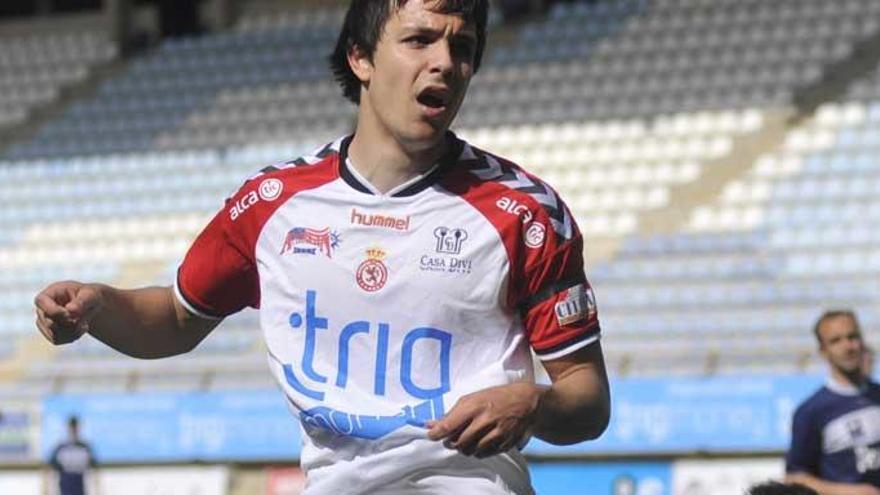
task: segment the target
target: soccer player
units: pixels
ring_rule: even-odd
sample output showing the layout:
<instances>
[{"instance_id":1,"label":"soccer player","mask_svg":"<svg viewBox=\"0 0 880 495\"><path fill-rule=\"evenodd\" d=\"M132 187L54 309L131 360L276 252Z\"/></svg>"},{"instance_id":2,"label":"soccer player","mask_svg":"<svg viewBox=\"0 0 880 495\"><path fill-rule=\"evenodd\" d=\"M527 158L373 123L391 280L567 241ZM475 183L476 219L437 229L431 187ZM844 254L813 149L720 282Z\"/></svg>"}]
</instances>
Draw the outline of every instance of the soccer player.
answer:
<instances>
[{"instance_id":1,"label":"soccer player","mask_svg":"<svg viewBox=\"0 0 880 495\"><path fill-rule=\"evenodd\" d=\"M49 464L57 476L58 490L59 495L85 495L86 477L89 470L96 465L94 454L89 444L80 439L79 432L79 423L77 417L69 417L68 422L68 439L56 446L50 457Z\"/></svg>"},{"instance_id":2,"label":"soccer player","mask_svg":"<svg viewBox=\"0 0 880 495\"><path fill-rule=\"evenodd\" d=\"M793 418L791 446L786 458L787 480L811 487L822 495L880 495L880 387L863 373L863 355L865 347L856 315L850 311L828 311L821 316L814 327L814 333L819 345L819 351L829 364L830 376L826 384L798 407Z\"/></svg>"},{"instance_id":3,"label":"soccer player","mask_svg":"<svg viewBox=\"0 0 880 495\"><path fill-rule=\"evenodd\" d=\"M583 271L582 238L569 211L552 189L513 163L465 143L448 130L482 57L486 36L487 0L352 0L330 63L346 97L359 106L355 134L327 144L311 155L272 166L247 181L199 235L180 266L174 288L116 289L104 285L64 282L51 285L37 296L38 327L54 343L70 342L84 331L124 353L148 359L189 352L225 317L248 306L259 307L270 368L305 431L302 458L309 494L372 493L532 493L526 464L519 450L531 435L562 445L599 437L609 420L609 390L601 348L595 299ZM553 385L535 385L531 350L542 360Z\"/></svg>"}]
</instances>

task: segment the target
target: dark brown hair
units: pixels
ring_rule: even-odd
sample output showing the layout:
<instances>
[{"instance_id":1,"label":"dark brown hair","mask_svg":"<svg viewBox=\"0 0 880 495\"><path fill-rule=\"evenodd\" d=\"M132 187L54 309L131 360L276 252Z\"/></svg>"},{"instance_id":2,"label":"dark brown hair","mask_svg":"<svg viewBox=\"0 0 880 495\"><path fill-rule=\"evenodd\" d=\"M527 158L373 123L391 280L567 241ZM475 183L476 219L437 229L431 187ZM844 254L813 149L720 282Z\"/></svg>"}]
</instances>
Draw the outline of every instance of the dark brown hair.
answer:
<instances>
[{"instance_id":1,"label":"dark brown hair","mask_svg":"<svg viewBox=\"0 0 880 495\"><path fill-rule=\"evenodd\" d=\"M360 100L361 82L351 69L348 62L348 52L356 47L362 50L372 58L384 27L391 14L405 5L408 0L352 0L348 10L334 50L329 58L330 66L343 91L345 97L357 105ZM476 25L477 43L474 54L474 73L479 68L485 46L488 11L488 0L425 0L434 5L437 12L462 15L466 23Z\"/></svg>"}]
</instances>

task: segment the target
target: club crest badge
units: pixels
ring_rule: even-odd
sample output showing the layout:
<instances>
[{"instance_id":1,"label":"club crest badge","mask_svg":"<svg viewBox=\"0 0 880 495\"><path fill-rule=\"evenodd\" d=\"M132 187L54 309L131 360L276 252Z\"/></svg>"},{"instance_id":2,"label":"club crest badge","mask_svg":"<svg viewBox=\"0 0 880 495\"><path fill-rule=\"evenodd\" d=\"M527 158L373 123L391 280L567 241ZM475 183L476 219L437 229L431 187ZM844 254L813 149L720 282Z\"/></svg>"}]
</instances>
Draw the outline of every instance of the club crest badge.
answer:
<instances>
[{"instance_id":1,"label":"club crest badge","mask_svg":"<svg viewBox=\"0 0 880 495\"><path fill-rule=\"evenodd\" d=\"M382 249L376 248L366 249L367 259L360 264L356 273L356 279L359 286L364 290L368 292L376 292L384 287L388 278L388 271L384 261L386 254Z\"/></svg>"}]
</instances>

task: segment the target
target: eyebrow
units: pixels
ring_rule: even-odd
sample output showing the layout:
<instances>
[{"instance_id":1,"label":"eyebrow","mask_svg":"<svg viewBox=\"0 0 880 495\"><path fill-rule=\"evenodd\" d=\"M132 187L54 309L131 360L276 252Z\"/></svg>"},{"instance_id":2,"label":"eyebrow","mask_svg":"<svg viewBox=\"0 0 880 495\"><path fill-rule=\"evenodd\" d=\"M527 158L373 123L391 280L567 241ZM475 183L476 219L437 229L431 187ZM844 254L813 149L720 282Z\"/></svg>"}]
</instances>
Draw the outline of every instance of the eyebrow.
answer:
<instances>
[{"instance_id":1,"label":"eyebrow","mask_svg":"<svg viewBox=\"0 0 880 495\"><path fill-rule=\"evenodd\" d=\"M403 31L407 34L417 34L436 35L442 33L444 30L419 25L411 24L409 25L403 25ZM473 42L477 42L477 36L473 29L466 28L452 35L452 38L462 39L466 39Z\"/></svg>"}]
</instances>

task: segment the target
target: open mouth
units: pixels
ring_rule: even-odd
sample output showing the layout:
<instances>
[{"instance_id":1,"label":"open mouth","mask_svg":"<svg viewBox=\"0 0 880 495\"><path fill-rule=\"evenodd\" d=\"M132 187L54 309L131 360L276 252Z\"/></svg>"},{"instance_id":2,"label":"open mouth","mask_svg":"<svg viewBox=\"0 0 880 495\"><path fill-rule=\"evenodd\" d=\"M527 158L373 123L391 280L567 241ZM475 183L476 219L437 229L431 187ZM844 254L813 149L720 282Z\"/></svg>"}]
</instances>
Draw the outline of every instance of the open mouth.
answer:
<instances>
[{"instance_id":1,"label":"open mouth","mask_svg":"<svg viewBox=\"0 0 880 495\"><path fill-rule=\"evenodd\" d=\"M448 103L449 91L444 89L434 88L430 88L421 92L417 97L418 102L428 108L437 110L444 109Z\"/></svg>"}]
</instances>

